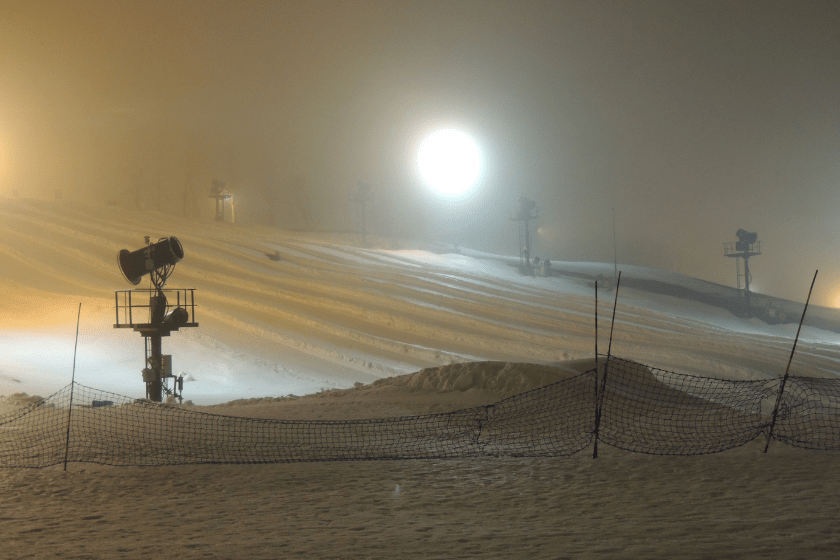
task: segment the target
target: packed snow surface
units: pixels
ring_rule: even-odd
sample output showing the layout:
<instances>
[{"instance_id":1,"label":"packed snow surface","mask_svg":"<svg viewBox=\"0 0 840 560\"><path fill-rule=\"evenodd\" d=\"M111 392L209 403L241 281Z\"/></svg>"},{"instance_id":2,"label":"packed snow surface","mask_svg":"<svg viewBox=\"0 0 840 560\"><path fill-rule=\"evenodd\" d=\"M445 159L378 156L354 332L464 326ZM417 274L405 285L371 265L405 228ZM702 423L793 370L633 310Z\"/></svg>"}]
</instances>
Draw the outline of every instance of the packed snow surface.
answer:
<instances>
[{"instance_id":1,"label":"packed snow surface","mask_svg":"<svg viewBox=\"0 0 840 560\"><path fill-rule=\"evenodd\" d=\"M0 280L4 303L0 331L0 395L20 393L47 395L68 383L73 373L76 318L80 319L74 378L80 383L130 396L143 397L144 338L130 329L115 329L114 292L131 288L118 269L116 255L120 249L141 249L144 238L179 237L185 251L166 288L196 288L196 328L185 328L164 339L162 352L172 355L173 373L186 375L185 397L201 405L236 399L314 393L449 364L483 361L556 365L566 361L592 358L595 351L595 278L611 279L614 264L553 261L555 276L520 276L515 258L441 246L373 238L364 247L353 234L305 233L179 218L163 214L35 200L5 200L0 203ZM796 322L774 325L734 316L728 310L693 300L622 285L619 289L612 346L608 342L616 287L602 280L598 304L598 351L684 373L732 379L758 379L783 375L797 329ZM827 376L839 371L840 316L833 309L813 308L824 328L804 326L791 371L796 375ZM623 279L643 280L703 292L727 294L728 288L667 272L619 265ZM491 383L471 375L458 383ZM784 301L792 317L798 305Z\"/></svg>"}]
</instances>

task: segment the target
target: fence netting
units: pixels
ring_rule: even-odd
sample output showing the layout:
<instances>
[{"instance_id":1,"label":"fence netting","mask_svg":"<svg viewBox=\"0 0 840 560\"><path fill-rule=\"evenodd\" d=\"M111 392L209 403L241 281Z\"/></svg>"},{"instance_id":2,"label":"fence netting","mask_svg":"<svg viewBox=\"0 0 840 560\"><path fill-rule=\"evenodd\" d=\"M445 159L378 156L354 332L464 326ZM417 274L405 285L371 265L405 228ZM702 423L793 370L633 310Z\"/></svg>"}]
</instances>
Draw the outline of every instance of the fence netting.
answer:
<instances>
[{"instance_id":1,"label":"fence netting","mask_svg":"<svg viewBox=\"0 0 840 560\"><path fill-rule=\"evenodd\" d=\"M840 450L840 378L813 378L790 376L786 383L773 432L773 439L798 447L821 450Z\"/></svg>"},{"instance_id":2,"label":"fence netting","mask_svg":"<svg viewBox=\"0 0 840 560\"><path fill-rule=\"evenodd\" d=\"M694 455L718 452L742 445L754 439L764 431L766 419L762 413L763 401L776 397L776 390L766 381L730 381L675 373L612 357L607 363L598 441L629 451L660 455Z\"/></svg>"},{"instance_id":3,"label":"fence netting","mask_svg":"<svg viewBox=\"0 0 840 560\"><path fill-rule=\"evenodd\" d=\"M0 414L0 467L44 467L65 462L86 462L117 466L213 463L271 463L317 461L448 458L490 456L552 457L572 455L590 446L594 438L622 450L662 455L688 455L718 452L747 443L768 431L780 381L729 381L675 373L612 357L605 366L489 405L440 414L361 420L276 420L227 416L200 412L181 405L154 403L109 393L74 383L45 399ZM788 378L772 436L780 442L811 449L840 450L840 379Z\"/></svg>"}]
</instances>

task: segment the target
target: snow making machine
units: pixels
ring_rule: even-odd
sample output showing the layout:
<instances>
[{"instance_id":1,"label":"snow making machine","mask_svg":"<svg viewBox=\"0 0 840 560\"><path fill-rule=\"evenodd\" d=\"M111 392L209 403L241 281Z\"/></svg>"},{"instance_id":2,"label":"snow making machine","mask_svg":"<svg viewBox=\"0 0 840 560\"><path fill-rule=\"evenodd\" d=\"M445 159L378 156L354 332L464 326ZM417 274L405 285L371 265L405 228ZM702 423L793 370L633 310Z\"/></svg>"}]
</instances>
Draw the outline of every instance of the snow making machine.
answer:
<instances>
[{"instance_id":1,"label":"snow making machine","mask_svg":"<svg viewBox=\"0 0 840 560\"><path fill-rule=\"evenodd\" d=\"M149 275L151 286L145 289L119 290L115 292L116 328L130 328L141 334L145 341L145 368L141 371L146 385L146 398L155 402L162 402L164 395L182 400L183 386L183 376L175 376L172 372L171 355L162 355L162 338L182 328L199 327L195 319L194 288L165 289L164 287L175 266L184 256L183 247L177 237L165 237L152 244L146 236L146 246L135 251L121 250L118 255L119 267L126 280L133 285L139 285L145 275Z\"/></svg>"}]
</instances>

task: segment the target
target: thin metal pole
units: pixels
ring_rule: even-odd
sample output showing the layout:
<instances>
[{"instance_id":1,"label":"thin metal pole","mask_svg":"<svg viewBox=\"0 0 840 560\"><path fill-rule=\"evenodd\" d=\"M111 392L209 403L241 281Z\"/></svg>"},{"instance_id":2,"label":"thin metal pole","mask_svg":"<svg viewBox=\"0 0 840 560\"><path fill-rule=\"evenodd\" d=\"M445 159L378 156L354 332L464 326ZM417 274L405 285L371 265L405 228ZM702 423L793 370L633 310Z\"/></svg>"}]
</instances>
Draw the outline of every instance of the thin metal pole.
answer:
<instances>
[{"instance_id":1,"label":"thin metal pole","mask_svg":"<svg viewBox=\"0 0 840 560\"><path fill-rule=\"evenodd\" d=\"M600 390L597 389L597 373L596 376L596 393L597 397L594 439L593 459L597 457L600 422L602 414L602 408L606 385L607 371L611 353L611 346L613 335L614 324L616 312L618 292L620 284L621 273L619 271L616 286L616 291L614 307L612 318L612 322L607 356Z\"/></svg>"},{"instance_id":2,"label":"thin metal pole","mask_svg":"<svg viewBox=\"0 0 840 560\"><path fill-rule=\"evenodd\" d=\"M621 272L619 272L617 278L615 299L611 325L609 341L608 349L607 360L609 360L611 353L611 346L613 338L613 334L614 326L617 304L618 293L620 284Z\"/></svg>"},{"instance_id":3,"label":"thin metal pole","mask_svg":"<svg viewBox=\"0 0 840 560\"><path fill-rule=\"evenodd\" d=\"M528 274L532 276L531 261L530 253L531 251L529 229L529 220L525 219L525 237L526 241L525 245L527 249L526 254L526 263Z\"/></svg>"},{"instance_id":4,"label":"thin metal pole","mask_svg":"<svg viewBox=\"0 0 840 560\"><path fill-rule=\"evenodd\" d=\"M752 317L751 305L750 298L750 274L748 262L750 257L746 256L744 258L744 267L745 271L744 275L745 281L745 297L747 308L747 316Z\"/></svg>"},{"instance_id":5,"label":"thin metal pole","mask_svg":"<svg viewBox=\"0 0 840 560\"><path fill-rule=\"evenodd\" d=\"M618 276L617 265L617 251L616 236L615 215L615 211L613 207L612 211L613 217L613 230L614 252L614 277Z\"/></svg>"},{"instance_id":6,"label":"thin metal pole","mask_svg":"<svg viewBox=\"0 0 840 560\"><path fill-rule=\"evenodd\" d=\"M598 283L596 279L595 284L595 367L595 422L594 441L593 458L597 458L598 433L599 415L598 407L599 405L599 387L598 352Z\"/></svg>"},{"instance_id":7,"label":"thin metal pole","mask_svg":"<svg viewBox=\"0 0 840 560\"><path fill-rule=\"evenodd\" d=\"M76 358L78 339L81 305L80 301L77 317L77 324L74 348L74 353L71 380L71 385L70 400L68 410L68 416L65 448L64 471L67 471L67 466L69 451L69 445L70 431L72 408L74 392L75 378L75 372Z\"/></svg>"},{"instance_id":8,"label":"thin metal pole","mask_svg":"<svg viewBox=\"0 0 840 560\"><path fill-rule=\"evenodd\" d=\"M806 313L811 295L814 286L818 271L817 270L812 281L800 321L785 373L780 384L777 400L774 408L770 428L767 437L764 453L767 453L775 425L784 390L789 374L790 368Z\"/></svg>"}]
</instances>

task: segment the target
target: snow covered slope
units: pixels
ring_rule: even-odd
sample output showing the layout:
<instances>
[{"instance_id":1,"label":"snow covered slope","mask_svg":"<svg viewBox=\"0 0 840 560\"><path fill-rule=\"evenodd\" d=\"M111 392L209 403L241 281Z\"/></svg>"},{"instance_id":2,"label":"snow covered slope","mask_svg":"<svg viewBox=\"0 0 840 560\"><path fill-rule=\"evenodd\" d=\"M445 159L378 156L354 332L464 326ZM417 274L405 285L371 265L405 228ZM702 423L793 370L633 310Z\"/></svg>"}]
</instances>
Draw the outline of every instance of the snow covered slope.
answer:
<instances>
[{"instance_id":1,"label":"snow covered slope","mask_svg":"<svg viewBox=\"0 0 840 560\"><path fill-rule=\"evenodd\" d=\"M0 395L21 392L46 394L70 382L76 315L82 306L75 379L84 384L133 396L142 396L143 339L128 329L114 329L114 291L129 289L116 264L118 250L142 248L144 238L179 237L186 256L176 267L167 287L196 288L198 329L183 329L164 341L164 353L173 354L173 371L189 374L184 396L205 405L237 398L311 393L326 388L343 388L443 364L479 360L544 363L591 357L595 350L594 292L592 278L612 275L613 264L555 262L553 277L522 277L514 266L516 259L463 250L459 253L391 240L375 240L361 248L354 235L305 233L179 218L158 213L30 200L0 201L0 289L5 303L0 316ZM757 319L741 318L690 293L728 294L732 290L667 272L621 266L622 274L612 352L623 357L679 372L742 379L779 376L784 372L797 324L770 325ZM840 320L835 309L809 309L821 328L805 327L793 370L801 375L834 375L840 362ZM606 353L614 291L602 290L599 308L599 352ZM776 300L775 305L797 321L802 305Z\"/></svg>"}]
</instances>

